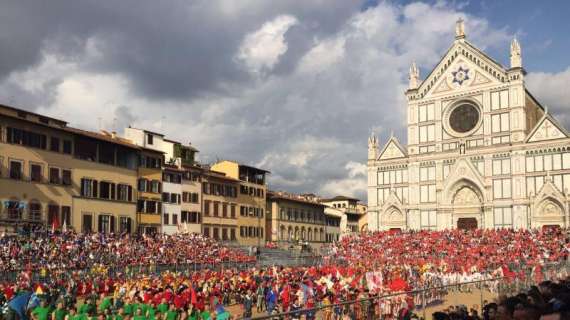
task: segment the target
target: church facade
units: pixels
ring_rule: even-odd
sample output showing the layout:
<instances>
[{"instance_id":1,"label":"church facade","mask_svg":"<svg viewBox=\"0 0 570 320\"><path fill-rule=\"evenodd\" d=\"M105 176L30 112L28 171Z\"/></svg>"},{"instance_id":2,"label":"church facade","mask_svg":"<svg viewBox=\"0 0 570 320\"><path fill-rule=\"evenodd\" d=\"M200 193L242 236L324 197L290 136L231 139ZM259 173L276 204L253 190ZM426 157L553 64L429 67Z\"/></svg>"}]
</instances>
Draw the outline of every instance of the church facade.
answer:
<instances>
[{"instance_id":1,"label":"church facade","mask_svg":"<svg viewBox=\"0 0 570 320\"><path fill-rule=\"evenodd\" d=\"M504 67L466 40L462 19L456 25L455 40L442 59L424 80L420 80L419 70L414 63L410 69L407 97L407 145L402 144L392 135L381 148L377 137L373 134L368 140L368 230L419 229L439 230L453 228L538 228L546 226L568 227L570 223L570 135L525 87L525 71L522 64L521 48L516 38L512 41L510 51L510 68Z\"/></svg>"}]
</instances>

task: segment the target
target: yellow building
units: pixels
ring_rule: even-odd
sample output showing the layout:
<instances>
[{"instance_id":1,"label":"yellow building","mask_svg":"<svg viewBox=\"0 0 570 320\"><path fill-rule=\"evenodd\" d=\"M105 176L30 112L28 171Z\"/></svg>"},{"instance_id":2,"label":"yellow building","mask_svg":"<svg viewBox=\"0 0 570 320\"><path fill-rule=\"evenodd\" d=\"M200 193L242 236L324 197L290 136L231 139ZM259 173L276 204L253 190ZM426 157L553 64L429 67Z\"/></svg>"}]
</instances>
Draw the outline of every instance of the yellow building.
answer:
<instances>
[{"instance_id":1,"label":"yellow building","mask_svg":"<svg viewBox=\"0 0 570 320\"><path fill-rule=\"evenodd\" d=\"M219 240L228 241L237 241L237 203L239 180L227 176L223 173L214 171L205 171L202 177L202 234L209 237Z\"/></svg>"},{"instance_id":2,"label":"yellow building","mask_svg":"<svg viewBox=\"0 0 570 320\"><path fill-rule=\"evenodd\" d=\"M239 181L239 190L237 198L239 214L237 218L237 225L239 229L239 234L237 238L239 244L250 246L261 246L265 244L266 239L266 195L267 189L265 176L269 171L249 166L240 164L234 161L224 160L212 165L211 169L215 171L222 172L228 177L235 179Z\"/></svg>"},{"instance_id":3,"label":"yellow building","mask_svg":"<svg viewBox=\"0 0 570 320\"><path fill-rule=\"evenodd\" d=\"M162 203L161 199L162 191L162 175L163 153L149 148L140 147L141 151L139 157L138 177L137 184L137 214L136 216L139 233L152 233L161 232L161 225Z\"/></svg>"},{"instance_id":4,"label":"yellow building","mask_svg":"<svg viewBox=\"0 0 570 320\"><path fill-rule=\"evenodd\" d=\"M270 225L270 237L271 241L276 242L281 246L288 246L292 244L307 244L314 248L319 248L326 240L326 222L324 210L325 206L317 201L305 196L280 192L269 192L267 199L268 221Z\"/></svg>"},{"instance_id":5,"label":"yellow building","mask_svg":"<svg viewBox=\"0 0 570 320\"><path fill-rule=\"evenodd\" d=\"M31 224L41 224L58 228L72 228L79 231L122 232L133 232L137 226L135 221L137 172L139 148L128 141L118 137L113 133L96 133L68 127L67 122L7 106L0 105L0 224L8 231Z\"/></svg>"}]
</instances>

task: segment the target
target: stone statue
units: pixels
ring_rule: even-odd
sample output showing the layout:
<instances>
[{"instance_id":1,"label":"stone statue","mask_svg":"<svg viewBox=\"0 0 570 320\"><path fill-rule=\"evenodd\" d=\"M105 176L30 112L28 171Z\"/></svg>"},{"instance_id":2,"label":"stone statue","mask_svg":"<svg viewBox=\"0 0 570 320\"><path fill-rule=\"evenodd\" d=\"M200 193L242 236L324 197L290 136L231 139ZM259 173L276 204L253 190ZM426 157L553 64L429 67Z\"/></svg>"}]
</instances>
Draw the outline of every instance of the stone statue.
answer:
<instances>
[{"instance_id":1,"label":"stone statue","mask_svg":"<svg viewBox=\"0 0 570 320\"><path fill-rule=\"evenodd\" d=\"M464 20L461 18L459 18L456 23L456 39L460 39L465 38Z\"/></svg>"},{"instance_id":2,"label":"stone statue","mask_svg":"<svg viewBox=\"0 0 570 320\"><path fill-rule=\"evenodd\" d=\"M522 67L522 61L521 48L519 43L516 38L514 38L511 43L510 54L510 58L511 68L518 68Z\"/></svg>"}]
</instances>

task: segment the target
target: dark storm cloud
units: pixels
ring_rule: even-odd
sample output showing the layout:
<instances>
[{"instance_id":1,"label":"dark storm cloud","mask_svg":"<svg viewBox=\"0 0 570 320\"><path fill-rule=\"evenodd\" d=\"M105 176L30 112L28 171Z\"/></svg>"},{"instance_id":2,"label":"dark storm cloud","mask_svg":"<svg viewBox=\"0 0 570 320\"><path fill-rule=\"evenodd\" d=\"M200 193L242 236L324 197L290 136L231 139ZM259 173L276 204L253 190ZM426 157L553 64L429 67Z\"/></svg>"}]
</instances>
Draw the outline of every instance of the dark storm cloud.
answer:
<instances>
[{"instance_id":1,"label":"dark storm cloud","mask_svg":"<svg viewBox=\"0 0 570 320\"><path fill-rule=\"evenodd\" d=\"M293 3L286 1L191 1L187 0L157 1L124 0L120 1L70 1L62 0L40 1L5 1L0 12L0 77L5 77L14 71L26 69L40 62L43 51L48 50L68 59L79 59L90 72L120 73L127 78L136 94L152 99L186 99L230 88L237 91L235 86L250 80L250 75L237 65L233 58L245 34L256 29L264 22L280 14L292 14L310 28L312 36L334 32L359 5L356 1L329 1L310 4ZM89 42L98 54L85 60L85 46ZM288 63L292 65L307 47L306 39L299 46L300 50Z\"/></svg>"}]
</instances>

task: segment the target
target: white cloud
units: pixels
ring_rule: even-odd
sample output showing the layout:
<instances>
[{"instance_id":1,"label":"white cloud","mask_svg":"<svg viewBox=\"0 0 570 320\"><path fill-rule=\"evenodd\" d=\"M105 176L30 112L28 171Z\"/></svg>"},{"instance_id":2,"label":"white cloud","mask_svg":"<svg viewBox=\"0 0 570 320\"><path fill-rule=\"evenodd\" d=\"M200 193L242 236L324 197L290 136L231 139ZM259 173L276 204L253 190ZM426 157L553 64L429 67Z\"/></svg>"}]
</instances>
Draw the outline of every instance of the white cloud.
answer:
<instances>
[{"instance_id":1,"label":"white cloud","mask_svg":"<svg viewBox=\"0 0 570 320\"><path fill-rule=\"evenodd\" d=\"M320 194L341 195L357 197L361 196L366 189L367 179L367 166L363 163L349 161L344 167L347 177L330 181L324 184L320 190ZM360 199L365 202L366 202L366 199Z\"/></svg>"},{"instance_id":2,"label":"white cloud","mask_svg":"<svg viewBox=\"0 0 570 320\"><path fill-rule=\"evenodd\" d=\"M289 15L280 15L274 19L263 24L258 30L247 35L240 46L239 51L237 55L237 59L243 62L252 73L259 73L266 69L271 70L278 61L280 56L287 51L287 43L285 43L284 35L290 27L298 23L297 19L293 16Z\"/></svg>"},{"instance_id":3,"label":"white cloud","mask_svg":"<svg viewBox=\"0 0 570 320\"><path fill-rule=\"evenodd\" d=\"M544 105L548 107L550 112L564 125L566 129L570 129L570 66L567 69L558 73L553 73L533 72L528 74L525 80L530 92Z\"/></svg>"}]
</instances>

